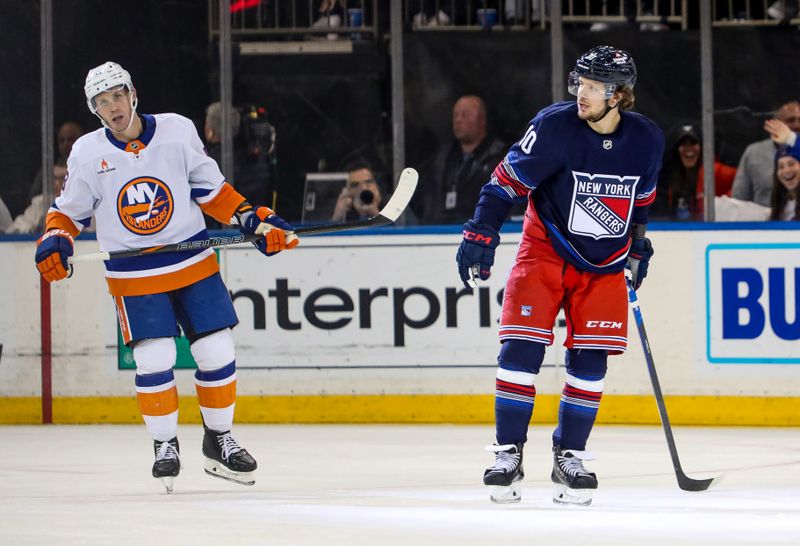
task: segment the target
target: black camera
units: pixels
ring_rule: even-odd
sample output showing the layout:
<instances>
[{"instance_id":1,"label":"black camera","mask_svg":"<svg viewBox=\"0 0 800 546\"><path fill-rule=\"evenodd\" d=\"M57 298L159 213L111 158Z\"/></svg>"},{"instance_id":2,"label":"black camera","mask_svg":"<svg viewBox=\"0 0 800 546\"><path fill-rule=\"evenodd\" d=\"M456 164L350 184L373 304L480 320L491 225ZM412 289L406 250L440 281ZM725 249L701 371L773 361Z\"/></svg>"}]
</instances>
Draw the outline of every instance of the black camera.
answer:
<instances>
[{"instance_id":1,"label":"black camera","mask_svg":"<svg viewBox=\"0 0 800 546\"><path fill-rule=\"evenodd\" d=\"M370 205L374 202L375 198L374 193L369 190L363 190L359 193L358 197L362 204L366 205Z\"/></svg>"},{"instance_id":2,"label":"black camera","mask_svg":"<svg viewBox=\"0 0 800 546\"><path fill-rule=\"evenodd\" d=\"M250 106L245 108L242 118L244 129L244 137L249 156L258 161L266 161L270 159L275 150L275 129L268 121L265 107Z\"/></svg>"}]
</instances>

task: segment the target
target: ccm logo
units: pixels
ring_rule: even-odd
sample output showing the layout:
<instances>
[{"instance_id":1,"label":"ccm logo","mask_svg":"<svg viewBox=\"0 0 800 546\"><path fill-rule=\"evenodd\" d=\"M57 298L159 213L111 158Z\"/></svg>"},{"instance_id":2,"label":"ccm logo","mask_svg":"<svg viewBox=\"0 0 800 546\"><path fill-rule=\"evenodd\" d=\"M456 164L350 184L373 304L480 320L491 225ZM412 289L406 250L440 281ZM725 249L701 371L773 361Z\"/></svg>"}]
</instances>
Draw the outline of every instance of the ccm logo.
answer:
<instances>
[{"instance_id":1,"label":"ccm logo","mask_svg":"<svg viewBox=\"0 0 800 546\"><path fill-rule=\"evenodd\" d=\"M601 328L622 329L622 322L606 321L587 321L586 326L588 328Z\"/></svg>"},{"instance_id":2,"label":"ccm logo","mask_svg":"<svg viewBox=\"0 0 800 546\"><path fill-rule=\"evenodd\" d=\"M485 244L491 244L492 240L492 237L487 237L481 234L469 231L464 231L464 238L467 240Z\"/></svg>"}]
</instances>

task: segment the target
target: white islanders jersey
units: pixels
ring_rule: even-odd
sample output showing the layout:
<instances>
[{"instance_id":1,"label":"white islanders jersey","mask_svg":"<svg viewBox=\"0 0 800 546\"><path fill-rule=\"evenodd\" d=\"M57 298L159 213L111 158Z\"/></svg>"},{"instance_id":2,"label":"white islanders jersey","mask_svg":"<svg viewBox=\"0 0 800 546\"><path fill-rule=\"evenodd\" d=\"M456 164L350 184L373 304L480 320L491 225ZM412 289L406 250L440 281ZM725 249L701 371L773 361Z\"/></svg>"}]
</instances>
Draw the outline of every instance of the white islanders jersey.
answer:
<instances>
[{"instance_id":1,"label":"white islanders jersey","mask_svg":"<svg viewBox=\"0 0 800 546\"><path fill-rule=\"evenodd\" d=\"M226 182L216 162L207 155L192 121L177 114L140 115L144 126L143 135L127 144L116 140L108 129L99 129L83 136L75 142L68 160L68 175L64 189L49 211L46 229L59 228L76 235L95 217L97 238L102 251L128 250L207 238L203 213L229 224L234 212L244 199ZM105 261L109 292L116 297L160 293L184 287L220 271L213 250L203 250L157 254Z\"/></svg>"}]
</instances>

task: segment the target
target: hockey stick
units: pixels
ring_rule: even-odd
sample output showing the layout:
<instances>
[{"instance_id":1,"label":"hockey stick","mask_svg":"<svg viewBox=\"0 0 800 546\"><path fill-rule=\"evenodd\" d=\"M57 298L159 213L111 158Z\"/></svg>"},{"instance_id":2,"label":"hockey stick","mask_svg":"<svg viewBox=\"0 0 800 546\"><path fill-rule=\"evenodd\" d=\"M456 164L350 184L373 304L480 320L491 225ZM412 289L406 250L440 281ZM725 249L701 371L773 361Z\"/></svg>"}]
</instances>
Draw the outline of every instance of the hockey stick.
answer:
<instances>
[{"instance_id":1,"label":"hockey stick","mask_svg":"<svg viewBox=\"0 0 800 546\"><path fill-rule=\"evenodd\" d=\"M666 408L644 324L636 293L632 286L631 280L626 276L629 301L632 309L639 334L655 396L662 426L665 434L679 488L685 491L705 491L714 483L718 483L722 476L706 479L694 479L687 476L682 470Z\"/></svg>"},{"instance_id":2,"label":"hockey stick","mask_svg":"<svg viewBox=\"0 0 800 546\"><path fill-rule=\"evenodd\" d=\"M396 189L387 203L377 215L367 219L341 223L302 227L291 232L297 235L314 235L381 226L395 222L406 208L417 187L418 172L412 168L405 168L401 174ZM232 236L224 236L212 237L208 239L136 249L91 253L73 256L68 259L69 264L81 261L90 261L109 260L168 252L174 252L212 248L255 241L263 237L263 234L240 234Z\"/></svg>"}]
</instances>

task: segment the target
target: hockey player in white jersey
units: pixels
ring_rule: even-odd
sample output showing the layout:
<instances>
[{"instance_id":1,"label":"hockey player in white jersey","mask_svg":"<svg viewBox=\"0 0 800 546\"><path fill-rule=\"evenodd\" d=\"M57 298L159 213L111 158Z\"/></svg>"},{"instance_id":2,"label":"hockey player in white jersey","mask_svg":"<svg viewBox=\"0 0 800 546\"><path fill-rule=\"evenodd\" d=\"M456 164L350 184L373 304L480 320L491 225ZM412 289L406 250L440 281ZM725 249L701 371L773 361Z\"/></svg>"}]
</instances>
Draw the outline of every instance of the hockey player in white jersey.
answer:
<instances>
[{"instance_id":1,"label":"hockey player in white jersey","mask_svg":"<svg viewBox=\"0 0 800 546\"><path fill-rule=\"evenodd\" d=\"M73 240L94 215L98 242L103 251L134 249L208 238L204 223L203 212L224 224L236 223L244 233L265 233L254 245L267 257L299 244L291 226L264 206L253 207L226 180L215 161L207 156L192 121L178 114L137 114L138 97L129 73L116 63L107 62L90 70L84 83L88 107L100 120L103 127L76 140L68 161L68 174L65 187L48 212L44 233L37 243L36 264L42 276L51 283L69 276L68 258L73 254ZM116 306L124 342L132 348L137 370L135 381L138 403L147 428L154 441L155 459L151 474L163 481L169 493L181 467L177 435L178 395L173 373L176 357L175 337L180 336L179 325L188 340L198 368L194 378L205 431L202 447L207 474L252 486L257 462L231 435L236 393L236 364L231 330L238 322L228 291L222 281L214 251L201 250L147 255L106 261L106 281Z\"/></svg>"}]
</instances>

